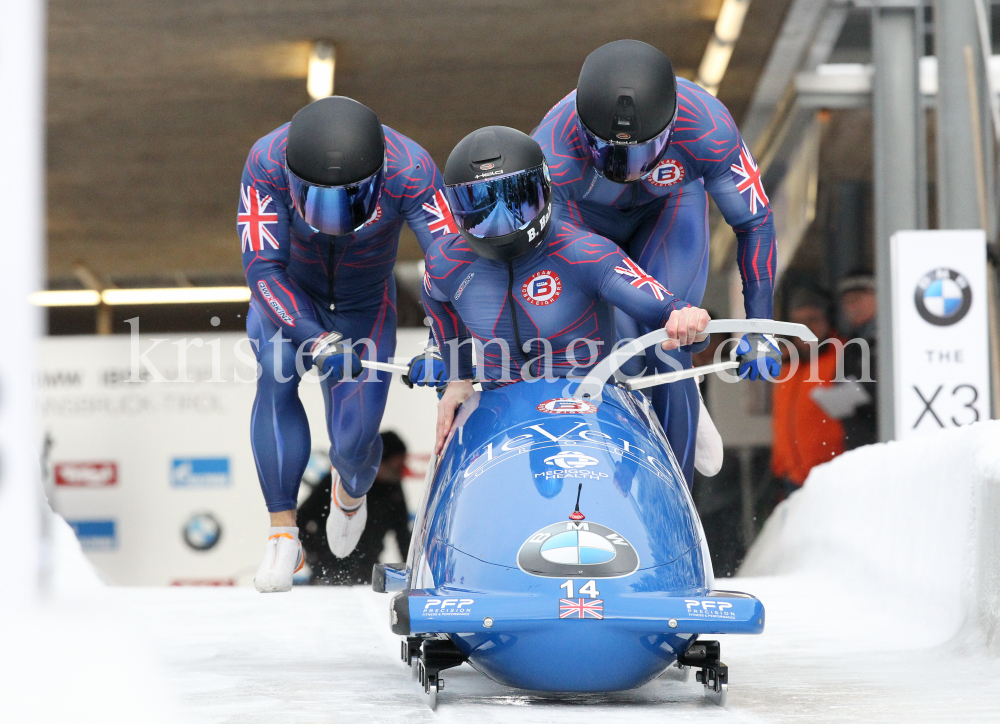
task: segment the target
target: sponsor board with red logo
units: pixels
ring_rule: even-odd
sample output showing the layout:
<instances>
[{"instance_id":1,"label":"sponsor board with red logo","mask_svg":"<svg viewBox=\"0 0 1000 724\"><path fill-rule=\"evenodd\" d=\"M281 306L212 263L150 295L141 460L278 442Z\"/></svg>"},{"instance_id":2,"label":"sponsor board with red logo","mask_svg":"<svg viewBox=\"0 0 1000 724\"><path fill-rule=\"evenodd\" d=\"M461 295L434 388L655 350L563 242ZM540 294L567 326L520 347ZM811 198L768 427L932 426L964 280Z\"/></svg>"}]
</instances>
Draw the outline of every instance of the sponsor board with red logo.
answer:
<instances>
[{"instance_id":1,"label":"sponsor board with red logo","mask_svg":"<svg viewBox=\"0 0 1000 724\"><path fill-rule=\"evenodd\" d=\"M37 393L39 422L48 436L49 495L54 508L70 523L95 569L105 581L117 585L251 585L265 546L268 525L250 444L249 423L256 390L257 359L245 333L143 334L137 336L51 337L40 340ZM419 503L435 437L426 420L434 418L437 399L433 390L399 388L390 390L386 408L387 427L399 433L412 453L407 462L413 472L402 484L411 512ZM314 372L301 382L301 398L308 420L318 474L312 482L330 471L323 395ZM396 361L407 360L427 347L427 330L414 329L397 332ZM278 289L267 279L271 295Z\"/></svg>"},{"instance_id":2,"label":"sponsor board with red logo","mask_svg":"<svg viewBox=\"0 0 1000 724\"><path fill-rule=\"evenodd\" d=\"M98 461L94 462L63 462L54 464L54 477L56 485L60 486L94 488L112 486L118 484L118 467L115 462L105 461Z\"/></svg>"}]
</instances>

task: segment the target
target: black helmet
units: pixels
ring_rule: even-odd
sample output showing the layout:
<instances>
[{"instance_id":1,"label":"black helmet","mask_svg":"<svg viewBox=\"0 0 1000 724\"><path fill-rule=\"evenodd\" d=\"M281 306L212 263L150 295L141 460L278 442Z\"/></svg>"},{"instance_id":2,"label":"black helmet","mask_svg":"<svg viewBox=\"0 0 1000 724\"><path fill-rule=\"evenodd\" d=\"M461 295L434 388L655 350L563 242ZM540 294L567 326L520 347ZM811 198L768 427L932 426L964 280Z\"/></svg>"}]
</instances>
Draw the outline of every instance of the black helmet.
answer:
<instances>
[{"instance_id":1,"label":"black helmet","mask_svg":"<svg viewBox=\"0 0 1000 724\"><path fill-rule=\"evenodd\" d=\"M447 198L462 235L477 254L487 259L509 261L522 255L540 244L545 236L551 213L551 183L543 153L537 142L518 130L501 126L490 126L468 134L452 151L447 161L444 174Z\"/></svg>"},{"instance_id":2,"label":"black helmet","mask_svg":"<svg viewBox=\"0 0 1000 724\"><path fill-rule=\"evenodd\" d=\"M620 183L633 182L652 171L668 148L676 117L676 80L670 60L655 47L636 40L619 40L607 44L592 52L585 61L578 82L576 102L577 112L597 171L610 180Z\"/></svg>"},{"instance_id":3,"label":"black helmet","mask_svg":"<svg viewBox=\"0 0 1000 724\"><path fill-rule=\"evenodd\" d=\"M288 129L286 157L290 193L294 207L307 223L318 231L332 235L348 234L361 228L375 212L384 181L385 145L383 129L375 113L356 101L342 96L332 96L315 101L295 114Z\"/></svg>"}]
</instances>

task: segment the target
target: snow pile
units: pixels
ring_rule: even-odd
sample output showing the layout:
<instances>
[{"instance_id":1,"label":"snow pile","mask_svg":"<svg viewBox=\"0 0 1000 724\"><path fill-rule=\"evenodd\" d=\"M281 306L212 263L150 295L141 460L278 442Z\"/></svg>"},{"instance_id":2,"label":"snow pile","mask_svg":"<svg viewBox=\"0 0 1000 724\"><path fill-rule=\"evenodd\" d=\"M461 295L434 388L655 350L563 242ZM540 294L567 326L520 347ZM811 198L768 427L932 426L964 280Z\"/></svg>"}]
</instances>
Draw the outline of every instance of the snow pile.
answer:
<instances>
[{"instance_id":1,"label":"snow pile","mask_svg":"<svg viewBox=\"0 0 1000 724\"><path fill-rule=\"evenodd\" d=\"M0 629L0 721L61 724L65 722L100 723L168 722L182 720L162 684L166 671L150 652L150 646L123 620L137 613L126 610L112 589L104 585L85 556L71 528L61 516L45 510L47 541L43 544L44 568L41 593L33 608L0 609L4 621Z\"/></svg>"},{"instance_id":2,"label":"snow pile","mask_svg":"<svg viewBox=\"0 0 1000 724\"><path fill-rule=\"evenodd\" d=\"M979 626L994 654L1000 652L1000 422L987 422L906 441L868 446L846 454L814 469L802 489L776 508L741 567L740 576L807 575L834 581L866 596L873 609L923 622L921 634L942 641L955 636L964 627Z\"/></svg>"},{"instance_id":3,"label":"snow pile","mask_svg":"<svg viewBox=\"0 0 1000 724\"><path fill-rule=\"evenodd\" d=\"M73 598L103 589L105 585L90 562L83 553L81 546L73 530L61 515L54 513L49 513L47 521L47 572L45 584L49 594L57 598Z\"/></svg>"}]
</instances>

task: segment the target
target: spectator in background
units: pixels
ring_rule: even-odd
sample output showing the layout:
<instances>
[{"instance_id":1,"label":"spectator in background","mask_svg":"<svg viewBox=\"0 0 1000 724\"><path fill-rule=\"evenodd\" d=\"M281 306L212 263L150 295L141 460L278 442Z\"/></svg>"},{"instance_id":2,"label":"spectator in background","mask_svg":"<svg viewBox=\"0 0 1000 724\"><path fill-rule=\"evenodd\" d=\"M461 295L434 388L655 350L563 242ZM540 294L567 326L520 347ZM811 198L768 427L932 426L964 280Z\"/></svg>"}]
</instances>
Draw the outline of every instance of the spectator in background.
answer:
<instances>
[{"instance_id":1,"label":"spectator in background","mask_svg":"<svg viewBox=\"0 0 1000 724\"><path fill-rule=\"evenodd\" d=\"M844 451L844 433L839 421L828 414L817 404L812 395L816 387L829 387L836 374L837 351L834 345L811 346L793 337L798 356L797 369L791 365L792 360L786 360L781 371L780 383L774 386L773 401L773 431L772 470L785 497L801 487L812 467L827 461ZM829 297L818 289L803 287L792 291L788 305L788 321L806 325L822 341L835 336L831 322L832 303ZM814 363L818 374L811 374Z\"/></svg>"},{"instance_id":2,"label":"spectator in background","mask_svg":"<svg viewBox=\"0 0 1000 724\"><path fill-rule=\"evenodd\" d=\"M371 490L368 495L369 517L368 522L357 547L359 573L370 583L373 565L378 562L383 550L385 536L390 531L394 532L401 560L392 562L404 562L407 556L410 540L409 515L402 487L407 451L406 445L396 433L389 431L381 433L383 444L383 456Z\"/></svg>"},{"instance_id":3,"label":"spectator in background","mask_svg":"<svg viewBox=\"0 0 1000 724\"><path fill-rule=\"evenodd\" d=\"M391 431L379 432L383 447L381 462L368 495L368 521L356 548L347 558L339 559L330 552L326 537L326 519L329 515L330 495L332 480L329 473L319 481L305 502L299 507L297 523L307 563L311 570L310 585L349 585L370 583L373 565L378 561L383 549L385 535L390 530L394 531L401 557L405 560L410 542L409 515L401 485L407 452L406 445L398 435Z\"/></svg>"},{"instance_id":4,"label":"spectator in background","mask_svg":"<svg viewBox=\"0 0 1000 724\"><path fill-rule=\"evenodd\" d=\"M870 376L874 377L876 366L876 319L877 303L874 277L868 271L856 271L843 279L838 286L841 315L845 329L844 340L859 338L867 342L870 354L867 368ZM849 450L878 441L876 382L849 382L844 396L849 398L847 408L849 412L840 418L840 422L844 432L844 449ZM845 377L855 381L864 379L864 348L855 343L845 347Z\"/></svg>"}]
</instances>

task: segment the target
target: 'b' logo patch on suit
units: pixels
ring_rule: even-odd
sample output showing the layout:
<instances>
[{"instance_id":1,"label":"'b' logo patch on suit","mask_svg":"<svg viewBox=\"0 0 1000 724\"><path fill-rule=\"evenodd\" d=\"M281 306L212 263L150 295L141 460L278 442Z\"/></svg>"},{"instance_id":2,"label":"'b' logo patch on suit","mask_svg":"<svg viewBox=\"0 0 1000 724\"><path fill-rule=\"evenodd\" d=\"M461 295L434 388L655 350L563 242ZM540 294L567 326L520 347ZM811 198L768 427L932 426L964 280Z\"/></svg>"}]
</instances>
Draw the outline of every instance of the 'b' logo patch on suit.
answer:
<instances>
[{"instance_id":1,"label":"'b' logo patch on suit","mask_svg":"<svg viewBox=\"0 0 1000 724\"><path fill-rule=\"evenodd\" d=\"M655 186L662 187L666 187L674 185L684 180L685 176L685 171L683 165L678 161L674 159L663 159L644 179Z\"/></svg>"},{"instance_id":2,"label":"'b' logo patch on suit","mask_svg":"<svg viewBox=\"0 0 1000 724\"><path fill-rule=\"evenodd\" d=\"M562 288L562 282L558 275L550 270L541 270L531 275L522 285L521 292L524 299L535 306L548 306L557 300L561 294Z\"/></svg>"}]
</instances>

